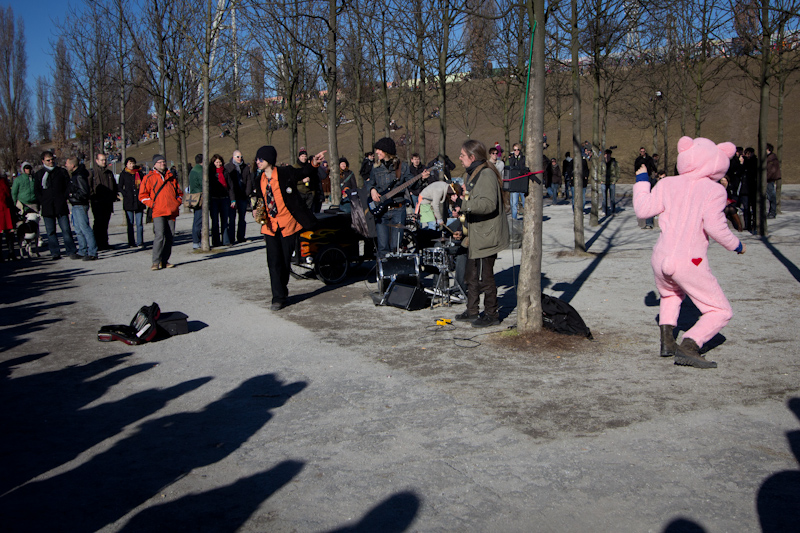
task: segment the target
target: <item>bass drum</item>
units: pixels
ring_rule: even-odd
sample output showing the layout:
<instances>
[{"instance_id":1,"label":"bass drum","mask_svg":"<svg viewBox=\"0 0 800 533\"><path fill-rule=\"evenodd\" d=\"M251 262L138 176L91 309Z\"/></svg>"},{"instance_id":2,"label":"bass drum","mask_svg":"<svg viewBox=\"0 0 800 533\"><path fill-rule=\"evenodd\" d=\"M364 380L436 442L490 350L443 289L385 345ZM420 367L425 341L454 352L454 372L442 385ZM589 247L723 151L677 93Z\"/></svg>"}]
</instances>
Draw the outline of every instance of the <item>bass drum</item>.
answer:
<instances>
[{"instance_id":1,"label":"bass drum","mask_svg":"<svg viewBox=\"0 0 800 533\"><path fill-rule=\"evenodd\" d=\"M393 279L400 283L420 286L420 257L416 254L396 253L394 254L388 254L383 258L378 260L377 265L379 291L382 295L387 289Z\"/></svg>"}]
</instances>

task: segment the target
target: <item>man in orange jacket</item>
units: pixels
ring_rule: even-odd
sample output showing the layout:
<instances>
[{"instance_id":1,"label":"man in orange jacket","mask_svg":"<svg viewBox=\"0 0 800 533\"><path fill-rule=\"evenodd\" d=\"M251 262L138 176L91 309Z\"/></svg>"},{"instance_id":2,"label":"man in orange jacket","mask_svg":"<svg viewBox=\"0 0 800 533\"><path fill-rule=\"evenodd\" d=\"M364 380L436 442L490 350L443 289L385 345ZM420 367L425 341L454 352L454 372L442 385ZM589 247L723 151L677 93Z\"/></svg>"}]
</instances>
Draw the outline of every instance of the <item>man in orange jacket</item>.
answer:
<instances>
[{"instance_id":1,"label":"man in orange jacket","mask_svg":"<svg viewBox=\"0 0 800 533\"><path fill-rule=\"evenodd\" d=\"M162 268L171 268L175 266L168 262L171 252L175 227L175 220L178 215L182 200L181 188L175 176L168 170L164 156L158 154L153 157L153 170L146 175L141 185L139 193L139 200L152 210L154 237L152 252L152 265L151 270L158 270Z\"/></svg>"}]
</instances>

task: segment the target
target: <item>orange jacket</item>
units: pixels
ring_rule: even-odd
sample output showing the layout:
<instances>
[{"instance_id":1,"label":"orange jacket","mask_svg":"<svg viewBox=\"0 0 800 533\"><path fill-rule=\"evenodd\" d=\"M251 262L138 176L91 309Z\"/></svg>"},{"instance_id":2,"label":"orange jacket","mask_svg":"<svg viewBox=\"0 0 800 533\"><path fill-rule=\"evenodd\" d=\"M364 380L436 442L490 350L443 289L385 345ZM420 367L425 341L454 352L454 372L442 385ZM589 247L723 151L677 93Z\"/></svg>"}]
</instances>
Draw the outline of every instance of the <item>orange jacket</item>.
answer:
<instances>
[{"instance_id":1,"label":"orange jacket","mask_svg":"<svg viewBox=\"0 0 800 533\"><path fill-rule=\"evenodd\" d=\"M168 217L173 220L179 215L179 211L182 201L182 195L181 188L174 176L168 169L163 177L157 170L151 170L145 177L140 187L139 196L139 200L148 207L152 208L152 217ZM155 197L155 205L153 200Z\"/></svg>"}]
</instances>

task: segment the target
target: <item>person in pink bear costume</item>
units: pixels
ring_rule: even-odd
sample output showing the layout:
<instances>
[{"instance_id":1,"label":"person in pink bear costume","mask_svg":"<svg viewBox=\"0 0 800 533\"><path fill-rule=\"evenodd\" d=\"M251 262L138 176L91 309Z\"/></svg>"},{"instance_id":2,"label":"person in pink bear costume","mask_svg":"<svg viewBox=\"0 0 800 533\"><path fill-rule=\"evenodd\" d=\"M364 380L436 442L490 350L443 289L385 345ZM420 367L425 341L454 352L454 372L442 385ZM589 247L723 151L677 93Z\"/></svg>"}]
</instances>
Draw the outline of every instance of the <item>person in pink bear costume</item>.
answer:
<instances>
[{"instance_id":1,"label":"person in pink bear costume","mask_svg":"<svg viewBox=\"0 0 800 533\"><path fill-rule=\"evenodd\" d=\"M731 142L716 144L709 139L683 137L678 142L677 168L680 175L663 178L651 189L647 170L643 165L637 172L633 193L634 210L637 217L646 219L659 215L660 236L654 247L651 262L660 296L659 324L661 331L661 357L675 356L674 364L705 368L717 368L717 363L705 359L700 353L700 348L720 331L732 318L732 309L710 268L707 253L710 237L728 250L743 254L746 246L729 230L723 211L727 200L726 189L718 182L728 170L730 158L734 155L736 148ZM676 343L673 332L677 324L681 303L687 294L702 314L696 324L684 334L681 344Z\"/></svg>"}]
</instances>

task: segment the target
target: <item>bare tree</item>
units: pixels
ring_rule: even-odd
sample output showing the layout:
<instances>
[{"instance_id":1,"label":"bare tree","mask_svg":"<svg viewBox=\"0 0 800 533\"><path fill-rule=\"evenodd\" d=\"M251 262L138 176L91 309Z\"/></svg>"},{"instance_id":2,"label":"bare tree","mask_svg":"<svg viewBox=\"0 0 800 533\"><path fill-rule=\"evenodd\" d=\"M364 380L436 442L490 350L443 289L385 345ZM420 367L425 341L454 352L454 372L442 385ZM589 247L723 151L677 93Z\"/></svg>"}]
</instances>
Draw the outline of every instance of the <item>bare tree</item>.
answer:
<instances>
[{"instance_id":1,"label":"bare tree","mask_svg":"<svg viewBox=\"0 0 800 533\"><path fill-rule=\"evenodd\" d=\"M613 94L613 83L619 64L620 57L624 57L625 48L624 43L629 30L626 18L627 0L590 0L587 5L585 39L584 48L587 52L591 62L590 75L593 90L592 131L592 139L593 161L599 161L602 151L601 108L607 108L609 100L609 87ZM599 194L599 164L593 164L590 185L592 203L589 224L595 226L599 224L598 214Z\"/></svg>"},{"instance_id":2,"label":"bare tree","mask_svg":"<svg viewBox=\"0 0 800 533\"><path fill-rule=\"evenodd\" d=\"M584 176L581 140L581 87L580 64L580 35L578 23L579 17L578 4L577 0L570 0L570 37L571 71L573 98L572 140L574 195L573 201L574 249L578 253L586 251L584 229L584 207L585 201L583 183Z\"/></svg>"},{"instance_id":3,"label":"bare tree","mask_svg":"<svg viewBox=\"0 0 800 533\"><path fill-rule=\"evenodd\" d=\"M523 95L528 70L530 29L527 10L525 5L508 4L503 6L503 12L507 16L500 16L494 21L496 38L494 47L496 60L500 63L491 76L491 82L488 86L492 101L497 104L493 112L487 113L487 121L503 129L505 146L510 147L512 143L523 138L522 132L518 130L522 113ZM512 128L514 137L512 140Z\"/></svg>"},{"instance_id":4,"label":"bare tree","mask_svg":"<svg viewBox=\"0 0 800 533\"><path fill-rule=\"evenodd\" d=\"M746 2L742 0L731 0L731 16L728 24L739 34L737 45L729 50L729 58L739 69L757 88L759 105L758 148L759 170L756 209L756 229L761 236L768 236L766 204L766 145L768 141L770 98L773 84L780 81L780 72L796 71L800 66L800 57L793 53L791 59L775 51L776 39L785 33L787 27L797 31L800 17L800 0L753 0Z\"/></svg>"},{"instance_id":5,"label":"bare tree","mask_svg":"<svg viewBox=\"0 0 800 533\"><path fill-rule=\"evenodd\" d=\"M542 329L541 292L542 228L542 185L540 181L531 181L532 191L527 195L522 250L519 284L517 295L517 325L520 332L527 333L536 333ZM544 130L545 53L545 0L527 0L529 18L537 25L533 34L533 82L528 107L529 120L527 126L525 150L531 169L544 169L544 161L541 142Z\"/></svg>"},{"instance_id":6,"label":"bare tree","mask_svg":"<svg viewBox=\"0 0 800 533\"><path fill-rule=\"evenodd\" d=\"M51 115L49 95L49 86L46 79L42 76L36 76L36 133L40 142L46 142L50 141L51 135Z\"/></svg>"},{"instance_id":7,"label":"bare tree","mask_svg":"<svg viewBox=\"0 0 800 533\"><path fill-rule=\"evenodd\" d=\"M52 87L54 128L53 133L56 149L61 152L66 146L67 140L71 135L70 123L73 110L74 92L72 79L71 60L66 43L65 36L60 36L56 44L54 59L54 74Z\"/></svg>"},{"instance_id":8,"label":"bare tree","mask_svg":"<svg viewBox=\"0 0 800 533\"><path fill-rule=\"evenodd\" d=\"M4 9L0 8L0 29L4 38L0 44L0 122L3 126L0 130L0 160L6 169L16 169L19 157L26 148L29 136L27 123L28 115L28 94L25 82L27 71L27 55L25 51L25 38L24 23L20 17L15 22L13 9L9 6Z\"/></svg>"}]
</instances>

